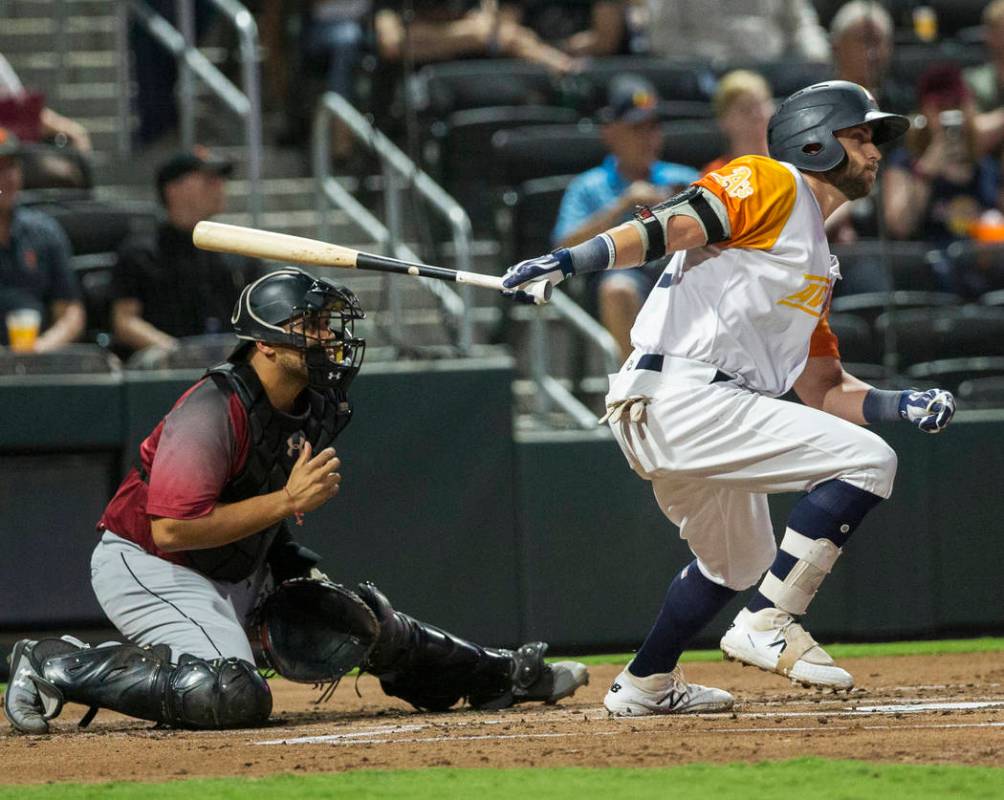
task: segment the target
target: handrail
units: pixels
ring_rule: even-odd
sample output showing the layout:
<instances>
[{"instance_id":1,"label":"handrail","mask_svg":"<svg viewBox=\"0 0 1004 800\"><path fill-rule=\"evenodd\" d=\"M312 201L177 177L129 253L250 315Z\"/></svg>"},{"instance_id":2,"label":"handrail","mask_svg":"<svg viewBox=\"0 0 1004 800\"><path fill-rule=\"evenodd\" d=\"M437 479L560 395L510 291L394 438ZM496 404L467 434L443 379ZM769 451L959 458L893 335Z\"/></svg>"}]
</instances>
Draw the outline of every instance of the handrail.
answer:
<instances>
[{"instance_id":1,"label":"handrail","mask_svg":"<svg viewBox=\"0 0 1004 800\"><path fill-rule=\"evenodd\" d=\"M390 247L398 257L420 261L400 240L397 223L398 211L393 198L388 206L388 227L381 223L358 203L330 174L330 119L336 117L380 158L384 173L385 191L397 194L400 180L413 187L450 222L458 269L470 270L472 229L468 213L441 187L343 97L335 92L327 92L322 98L314 118L313 137L313 165L319 234L323 239L328 237L326 217L329 203L345 209L353 221L385 247ZM559 382L547 373L547 333L542 314L534 314L529 370L540 392L537 411L544 414L552 402L567 413L584 429L596 428L596 416ZM570 298L556 291L550 304L556 313L600 349L608 372L616 372L620 365L619 348L611 335ZM443 284L436 281L427 281L425 285L440 298L449 313L460 316L460 350L468 352L471 344L472 330L469 310L471 305L466 286L463 301Z\"/></svg>"},{"instance_id":2,"label":"handrail","mask_svg":"<svg viewBox=\"0 0 1004 800\"><path fill-rule=\"evenodd\" d=\"M185 89L185 72L195 75L236 115L244 120L247 146L246 167L249 184L248 206L253 224L260 224L262 211L262 129L257 25L249 11L236 0L209 0L234 26L239 36L243 91L239 89L194 46L191 22L194 18L193 0L178 0L179 19L186 32L182 33L156 12L143 0L120 0L117 25L119 56L119 149L122 157L129 157L131 144L129 134L129 89L128 60L128 21L130 13L141 23L154 40L174 55L180 68L182 120L193 119L194 95ZM194 134L188 123L182 125L183 146L192 147Z\"/></svg>"},{"instance_id":3,"label":"handrail","mask_svg":"<svg viewBox=\"0 0 1004 800\"><path fill-rule=\"evenodd\" d=\"M365 219L358 214L362 206L352 199L352 208L344 202L349 196L330 175L330 118L339 118L359 141L364 143L379 157L384 168L385 191L396 195L400 179L417 190L450 224L459 270L471 270L471 223L465 210L341 95L334 92L326 92L322 97L315 115L313 130L313 166L318 215L319 235L327 239L326 213L329 201L346 209L353 220L365 231L375 235L380 244L391 249L396 257L419 261L416 255L405 247L400 239L400 230L395 230L398 215L389 215L390 227L384 226L367 212ZM454 317L459 326L459 349L469 353L473 339L469 308L468 287L464 287L460 296L438 281L422 279L423 284L443 303L444 309ZM391 283L392 296L396 284ZM407 255L399 254L407 249Z\"/></svg>"}]
</instances>

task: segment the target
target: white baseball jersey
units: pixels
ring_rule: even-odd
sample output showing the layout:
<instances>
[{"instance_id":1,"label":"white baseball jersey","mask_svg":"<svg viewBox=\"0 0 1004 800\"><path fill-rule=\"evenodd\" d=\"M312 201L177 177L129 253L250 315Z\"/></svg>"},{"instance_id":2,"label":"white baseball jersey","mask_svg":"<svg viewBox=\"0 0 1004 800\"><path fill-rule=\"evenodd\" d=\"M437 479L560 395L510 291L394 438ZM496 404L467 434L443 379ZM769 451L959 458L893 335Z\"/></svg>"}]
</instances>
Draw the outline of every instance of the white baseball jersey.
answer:
<instances>
[{"instance_id":1,"label":"white baseball jersey","mask_svg":"<svg viewBox=\"0 0 1004 800\"><path fill-rule=\"evenodd\" d=\"M759 393L777 397L791 388L811 355L839 357L836 340L827 323L829 301L834 281L840 277L836 258L830 255L820 208L803 176L791 165L760 156L744 156L695 182L720 198L728 213L731 231L719 254L706 257L705 251L676 252L640 312L630 335L636 350L697 360L710 364L740 379L740 384Z\"/></svg>"}]
</instances>

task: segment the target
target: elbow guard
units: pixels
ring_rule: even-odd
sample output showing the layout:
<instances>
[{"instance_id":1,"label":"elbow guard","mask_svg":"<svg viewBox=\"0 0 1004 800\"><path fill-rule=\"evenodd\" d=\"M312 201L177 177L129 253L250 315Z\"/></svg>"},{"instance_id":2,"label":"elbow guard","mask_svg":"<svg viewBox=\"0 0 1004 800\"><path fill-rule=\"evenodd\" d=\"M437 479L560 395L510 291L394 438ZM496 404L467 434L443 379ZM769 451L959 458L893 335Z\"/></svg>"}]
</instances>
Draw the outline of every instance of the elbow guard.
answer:
<instances>
[{"instance_id":1,"label":"elbow guard","mask_svg":"<svg viewBox=\"0 0 1004 800\"><path fill-rule=\"evenodd\" d=\"M711 192L698 185L691 186L663 202L652 207L640 206L631 223L639 231L645 253L645 264L666 255L667 244L665 237L666 224L672 216L689 216L699 222L709 245L728 240L731 233L727 211L721 200Z\"/></svg>"}]
</instances>

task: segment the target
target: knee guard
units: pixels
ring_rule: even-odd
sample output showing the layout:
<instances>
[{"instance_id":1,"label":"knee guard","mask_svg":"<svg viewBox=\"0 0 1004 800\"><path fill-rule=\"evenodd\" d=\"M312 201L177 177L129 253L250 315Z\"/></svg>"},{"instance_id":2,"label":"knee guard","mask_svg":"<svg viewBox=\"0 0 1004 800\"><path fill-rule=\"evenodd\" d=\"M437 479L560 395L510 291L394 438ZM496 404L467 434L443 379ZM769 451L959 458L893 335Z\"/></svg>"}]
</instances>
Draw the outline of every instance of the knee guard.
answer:
<instances>
[{"instance_id":1,"label":"knee guard","mask_svg":"<svg viewBox=\"0 0 1004 800\"><path fill-rule=\"evenodd\" d=\"M211 728L254 726L266 721L271 711L272 701L268 685L251 664L238 659L221 659L211 662L184 654L176 666L155 651L128 644L113 644L91 648L83 648L51 655L36 665L39 676L63 699L88 705L93 709L107 708L130 716L180 727Z\"/></svg>"},{"instance_id":2,"label":"knee guard","mask_svg":"<svg viewBox=\"0 0 1004 800\"><path fill-rule=\"evenodd\" d=\"M371 582L360 584L358 594L372 610L380 623L380 632L376 645L362 668L378 677L385 693L405 700L420 710L444 711L464 697L471 698L472 704L482 704L507 695L512 690L514 661L511 652L482 647L394 610L388 600Z\"/></svg>"}]
</instances>

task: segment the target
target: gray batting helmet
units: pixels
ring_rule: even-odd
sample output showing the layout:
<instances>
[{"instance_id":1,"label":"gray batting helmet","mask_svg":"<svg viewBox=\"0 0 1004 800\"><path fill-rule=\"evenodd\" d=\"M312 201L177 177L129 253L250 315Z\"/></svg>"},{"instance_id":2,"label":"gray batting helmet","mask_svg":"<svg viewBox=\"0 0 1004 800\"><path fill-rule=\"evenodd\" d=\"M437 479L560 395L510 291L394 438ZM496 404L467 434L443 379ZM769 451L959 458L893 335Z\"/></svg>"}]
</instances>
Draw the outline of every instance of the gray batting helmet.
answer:
<instances>
[{"instance_id":1,"label":"gray batting helmet","mask_svg":"<svg viewBox=\"0 0 1004 800\"><path fill-rule=\"evenodd\" d=\"M873 96L860 85L846 81L835 80L810 86L796 92L783 101L770 120L768 127L768 141L769 153L773 158L791 163L800 170L823 172L839 166L846 156L844 149L834 135L835 131L861 124L868 124L872 127L874 144L881 145L900 137L911 126L907 117L880 111Z\"/></svg>"}]
</instances>

